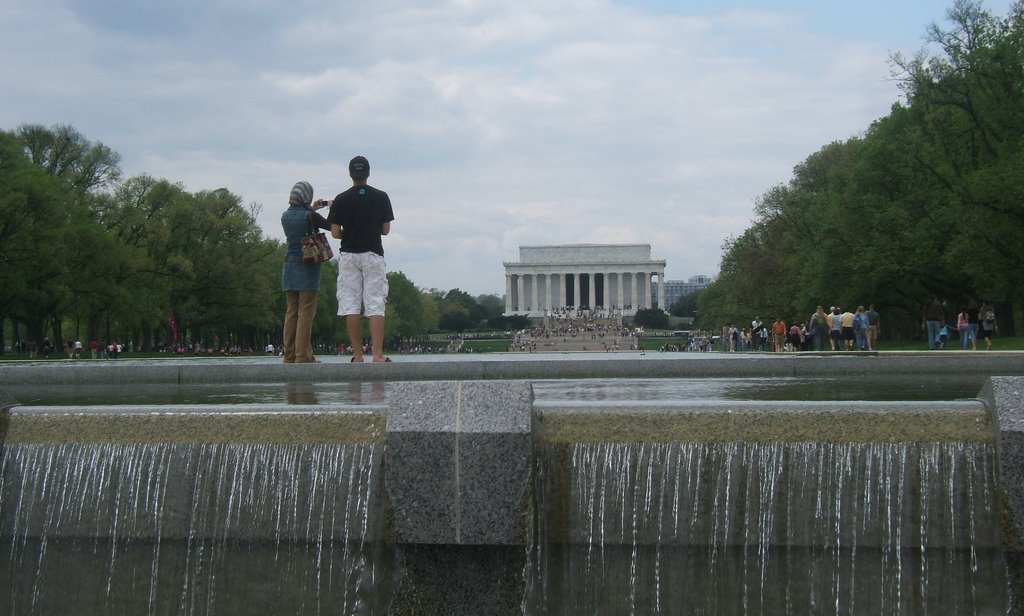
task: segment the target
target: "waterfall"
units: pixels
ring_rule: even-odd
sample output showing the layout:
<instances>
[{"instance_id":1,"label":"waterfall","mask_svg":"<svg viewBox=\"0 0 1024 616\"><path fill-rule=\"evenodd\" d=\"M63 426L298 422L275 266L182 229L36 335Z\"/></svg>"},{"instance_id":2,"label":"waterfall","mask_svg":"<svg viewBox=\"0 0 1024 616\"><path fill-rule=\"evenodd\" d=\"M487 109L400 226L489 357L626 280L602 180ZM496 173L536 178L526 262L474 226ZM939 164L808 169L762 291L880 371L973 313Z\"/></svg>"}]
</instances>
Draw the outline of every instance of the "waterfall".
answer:
<instances>
[{"instance_id":1,"label":"waterfall","mask_svg":"<svg viewBox=\"0 0 1024 616\"><path fill-rule=\"evenodd\" d=\"M335 614L378 613L377 594L393 570L381 547L381 444L148 444L144 443L62 444L4 444L0 461L0 612L15 614L246 614L250 613Z\"/></svg>"},{"instance_id":2,"label":"waterfall","mask_svg":"<svg viewBox=\"0 0 1024 616\"><path fill-rule=\"evenodd\" d=\"M656 444L587 443L538 445L535 482L537 504L536 535L525 573L527 585L525 614L965 614L1005 613L1007 597L995 506L994 448L989 445L954 443L676 443Z\"/></svg>"}]
</instances>

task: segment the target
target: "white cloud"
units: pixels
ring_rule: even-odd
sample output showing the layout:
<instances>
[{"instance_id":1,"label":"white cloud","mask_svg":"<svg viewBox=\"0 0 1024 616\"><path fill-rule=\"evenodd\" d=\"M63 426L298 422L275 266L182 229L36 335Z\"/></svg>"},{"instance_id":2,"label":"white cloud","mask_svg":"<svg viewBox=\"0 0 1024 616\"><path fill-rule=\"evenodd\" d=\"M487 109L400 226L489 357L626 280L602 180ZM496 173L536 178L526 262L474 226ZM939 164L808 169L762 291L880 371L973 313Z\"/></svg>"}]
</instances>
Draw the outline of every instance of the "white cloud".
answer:
<instances>
[{"instance_id":1,"label":"white cloud","mask_svg":"<svg viewBox=\"0 0 1024 616\"><path fill-rule=\"evenodd\" d=\"M20 86L0 94L0 129L24 123L67 123L120 152L127 173L146 173L184 184L190 191L223 187L264 206L260 221L270 236L281 237L277 216L294 181L312 181L318 195L330 196L346 187L347 160L357 152L370 157L373 183L391 194L397 218L385 243L389 265L422 287L461 288L472 293L504 292L502 261L518 260L518 245L599 242L651 243L653 256L666 259L669 278L716 273L723 240L749 226L754 199L775 184L788 181L793 166L826 143L861 133L899 97L895 85L887 82L889 49L919 39L928 21L941 18L932 8L919 23L906 23L906 37L886 47L849 26L781 7L758 11L735 2L686 11L592 0L505 3L459 0L426 3L389 0L364 6L315 0L292 3L220 1L196 3L197 19L180 20L151 2L43 0L28 7L0 7L0 53L17 61L0 65L0 80Z\"/></svg>"}]
</instances>

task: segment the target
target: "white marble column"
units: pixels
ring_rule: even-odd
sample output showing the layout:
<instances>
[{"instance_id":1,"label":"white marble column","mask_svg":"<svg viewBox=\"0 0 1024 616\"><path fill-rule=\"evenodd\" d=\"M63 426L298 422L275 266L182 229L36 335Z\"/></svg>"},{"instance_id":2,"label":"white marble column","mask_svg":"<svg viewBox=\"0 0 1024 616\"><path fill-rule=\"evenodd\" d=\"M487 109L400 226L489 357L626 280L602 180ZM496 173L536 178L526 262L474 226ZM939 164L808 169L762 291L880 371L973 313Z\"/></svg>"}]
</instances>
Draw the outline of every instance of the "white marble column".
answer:
<instances>
[{"instance_id":1,"label":"white marble column","mask_svg":"<svg viewBox=\"0 0 1024 616\"><path fill-rule=\"evenodd\" d=\"M644 308L651 308L651 299L652 291L651 280L651 276L650 272L644 272L643 275L644 303Z\"/></svg>"},{"instance_id":2,"label":"white marble column","mask_svg":"<svg viewBox=\"0 0 1024 616\"><path fill-rule=\"evenodd\" d=\"M517 299L516 310L520 312L524 311L525 307L524 301L525 297L525 275L519 274L517 282Z\"/></svg>"},{"instance_id":3,"label":"white marble column","mask_svg":"<svg viewBox=\"0 0 1024 616\"><path fill-rule=\"evenodd\" d=\"M619 272L616 276L617 282L617 305L619 310L623 310L624 298L624 278L625 274L623 272Z\"/></svg>"},{"instance_id":4,"label":"white marble column","mask_svg":"<svg viewBox=\"0 0 1024 616\"><path fill-rule=\"evenodd\" d=\"M596 303L596 273L587 273L589 282L588 287L588 306L592 311Z\"/></svg>"},{"instance_id":5,"label":"white marble column","mask_svg":"<svg viewBox=\"0 0 1024 616\"><path fill-rule=\"evenodd\" d=\"M638 292L637 285L638 279L636 273L630 273L631 293L631 301L630 305L634 311L638 308Z\"/></svg>"},{"instance_id":6,"label":"white marble column","mask_svg":"<svg viewBox=\"0 0 1024 616\"><path fill-rule=\"evenodd\" d=\"M666 312L668 311L668 307L665 304L665 278L663 273L658 273L658 307L662 310Z\"/></svg>"},{"instance_id":7,"label":"white marble column","mask_svg":"<svg viewBox=\"0 0 1024 616\"><path fill-rule=\"evenodd\" d=\"M538 274L534 272L531 276L532 296L528 304L528 308L534 311L539 310L538 287Z\"/></svg>"},{"instance_id":8,"label":"white marble column","mask_svg":"<svg viewBox=\"0 0 1024 616\"><path fill-rule=\"evenodd\" d=\"M506 279L505 302L505 313L512 313L512 275L506 274L505 279Z\"/></svg>"},{"instance_id":9,"label":"white marble column","mask_svg":"<svg viewBox=\"0 0 1024 616\"><path fill-rule=\"evenodd\" d=\"M578 309L582 302L580 300L580 274L577 270L573 275L574 292L573 293L573 303L576 309Z\"/></svg>"},{"instance_id":10,"label":"white marble column","mask_svg":"<svg viewBox=\"0 0 1024 616\"><path fill-rule=\"evenodd\" d=\"M544 309L549 309L553 307L553 304L551 296L551 282L552 274L549 273L544 275L545 280L545 284L544 305L541 307Z\"/></svg>"}]
</instances>

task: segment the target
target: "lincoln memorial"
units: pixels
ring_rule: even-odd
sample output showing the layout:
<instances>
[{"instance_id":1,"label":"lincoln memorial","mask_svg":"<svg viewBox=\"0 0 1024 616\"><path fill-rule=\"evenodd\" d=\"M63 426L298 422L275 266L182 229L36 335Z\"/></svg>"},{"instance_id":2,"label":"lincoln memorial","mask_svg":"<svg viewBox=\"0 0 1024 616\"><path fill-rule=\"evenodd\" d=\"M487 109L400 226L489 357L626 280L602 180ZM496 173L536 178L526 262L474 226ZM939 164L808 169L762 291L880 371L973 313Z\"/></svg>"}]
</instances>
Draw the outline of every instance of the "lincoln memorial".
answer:
<instances>
[{"instance_id":1,"label":"lincoln memorial","mask_svg":"<svg viewBox=\"0 0 1024 616\"><path fill-rule=\"evenodd\" d=\"M545 246L520 246L520 260L516 262L505 262L506 296L505 314L524 314L530 316L542 316L550 310L572 307L621 311L624 316L633 315L638 309L651 308L652 276L658 276L658 306L664 308L664 280L665 260L651 260L651 247L647 244L572 244Z\"/></svg>"}]
</instances>

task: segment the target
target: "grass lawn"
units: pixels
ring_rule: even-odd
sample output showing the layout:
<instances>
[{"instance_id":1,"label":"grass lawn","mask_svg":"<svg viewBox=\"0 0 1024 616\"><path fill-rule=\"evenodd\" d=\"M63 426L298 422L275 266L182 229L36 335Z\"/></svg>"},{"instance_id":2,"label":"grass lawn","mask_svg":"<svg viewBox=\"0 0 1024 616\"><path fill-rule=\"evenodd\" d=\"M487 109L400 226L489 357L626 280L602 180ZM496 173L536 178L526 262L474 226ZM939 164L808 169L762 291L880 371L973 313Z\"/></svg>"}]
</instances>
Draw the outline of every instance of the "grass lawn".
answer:
<instances>
[{"instance_id":1,"label":"grass lawn","mask_svg":"<svg viewBox=\"0 0 1024 616\"><path fill-rule=\"evenodd\" d=\"M903 341L892 341L878 340L877 350L884 351L928 350L927 340ZM1024 350L1024 336L1020 336L1008 338L1001 338L997 336L992 339L992 350ZM956 337L946 342L946 350L961 350L960 340ZM979 339L977 345L978 351L984 351L986 347L984 340Z\"/></svg>"}]
</instances>

